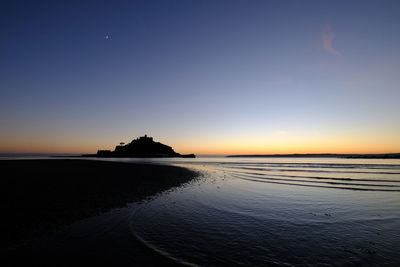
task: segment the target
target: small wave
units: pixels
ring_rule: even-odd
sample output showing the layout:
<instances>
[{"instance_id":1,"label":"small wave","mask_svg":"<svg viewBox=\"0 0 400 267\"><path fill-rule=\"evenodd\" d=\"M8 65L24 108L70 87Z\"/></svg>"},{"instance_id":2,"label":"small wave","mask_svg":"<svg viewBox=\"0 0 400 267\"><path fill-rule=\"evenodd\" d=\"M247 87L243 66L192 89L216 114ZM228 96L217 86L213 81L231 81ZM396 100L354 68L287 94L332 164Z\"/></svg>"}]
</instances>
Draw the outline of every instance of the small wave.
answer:
<instances>
[{"instance_id":1,"label":"small wave","mask_svg":"<svg viewBox=\"0 0 400 267\"><path fill-rule=\"evenodd\" d=\"M286 169L268 168L260 167L256 168L252 167L232 167L230 168L237 169L255 170L258 171L269 171L290 172L306 172L327 173L345 173L366 174L400 174L400 172L386 172L366 171L348 171L332 170L334 171L326 170L315 170L311 168L309 169L292 169L294 168Z\"/></svg>"},{"instance_id":2,"label":"small wave","mask_svg":"<svg viewBox=\"0 0 400 267\"><path fill-rule=\"evenodd\" d=\"M339 186L319 185L313 185L301 183L284 182L261 179L241 177L239 175L237 178L249 181L266 183L270 183L288 185L302 186L309 187L329 188L334 189L357 190L355 191L385 191L396 192L400 192L400 189L385 189L381 188L377 189L369 188L364 188L348 186Z\"/></svg>"},{"instance_id":3,"label":"small wave","mask_svg":"<svg viewBox=\"0 0 400 267\"><path fill-rule=\"evenodd\" d=\"M258 173L244 172L228 171L228 173L235 174L242 174L251 175L266 176L266 175L275 177L290 178L302 178L309 179L328 180L349 181L370 182L379 182L396 183L400 183L400 180L379 179L372 179L352 178L348 178L330 177L312 176L292 175L287 175L267 174Z\"/></svg>"},{"instance_id":4,"label":"small wave","mask_svg":"<svg viewBox=\"0 0 400 267\"><path fill-rule=\"evenodd\" d=\"M310 179L305 180L305 179L302 180L298 179L294 179L274 178L268 177L262 176L264 177L259 177L249 176L249 177L257 179L266 180L272 180L298 182L317 183L324 184L343 185L347 185L366 186L385 187L399 187L400 189L400 185L389 185L375 184L355 183L334 182L324 181L314 181ZM236 175L235 175L236 177L238 176Z\"/></svg>"},{"instance_id":5,"label":"small wave","mask_svg":"<svg viewBox=\"0 0 400 267\"><path fill-rule=\"evenodd\" d=\"M130 233L131 233L133 237L145 247L157 254L168 259L176 264L183 266L193 267L197 267L198 265L182 260L173 256L167 252L164 251L151 244L151 243L147 241L143 238L133 229L134 227L133 225L135 221L133 218L134 218L135 214L138 210L138 208L136 211L132 213L129 226Z\"/></svg>"}]
</instances>

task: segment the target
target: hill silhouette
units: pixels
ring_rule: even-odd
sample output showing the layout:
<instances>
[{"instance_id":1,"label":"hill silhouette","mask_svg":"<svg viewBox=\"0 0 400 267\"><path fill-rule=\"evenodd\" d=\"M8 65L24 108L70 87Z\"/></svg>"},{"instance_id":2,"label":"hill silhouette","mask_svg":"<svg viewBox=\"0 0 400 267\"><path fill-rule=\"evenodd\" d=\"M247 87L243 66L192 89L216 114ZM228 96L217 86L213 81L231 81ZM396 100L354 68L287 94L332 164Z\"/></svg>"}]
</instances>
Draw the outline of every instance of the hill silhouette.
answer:
<instances>
[{"instance_id":1,"label":"hill silhouette","mask_svg":"<svg viewBox=\"0 0 400 267\"><path fill-rule=\"evenodd\" d=\"M163 144L159 142L155 142L152 137L146 135L140 137L133 140L128 144L121 143L120 145L116 146L114 151L108 150L98 150L97 154L89 155L84 155L82 156L101 157L178 157L195 158L194 154L181 155L181 154L174 151L170 146Z\"/></svg>"}]
</instances>

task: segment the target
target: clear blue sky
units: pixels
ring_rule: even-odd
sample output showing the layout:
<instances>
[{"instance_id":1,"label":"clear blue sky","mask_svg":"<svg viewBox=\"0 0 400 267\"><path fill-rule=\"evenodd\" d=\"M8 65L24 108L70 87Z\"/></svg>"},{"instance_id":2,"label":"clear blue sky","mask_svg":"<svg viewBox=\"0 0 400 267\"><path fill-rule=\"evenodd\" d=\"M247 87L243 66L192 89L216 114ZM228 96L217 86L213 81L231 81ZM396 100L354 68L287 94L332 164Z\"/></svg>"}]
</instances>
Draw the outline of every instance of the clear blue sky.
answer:
<instances>
[{"instance_id":1,"label":"clear blue sky","mask_svg":"<svg viewBox=\"0 0 400 267\"><path fill-rule=\"evenodd\" d=\"M31 1L2 1L0 6L0 152L66 152L89 153L101 148L111 148L121 141L127 142L146 133L184 153L226 154L241 153L347 152L351 153L400 152L400 1Z\"/></svg>"}]
</instances>

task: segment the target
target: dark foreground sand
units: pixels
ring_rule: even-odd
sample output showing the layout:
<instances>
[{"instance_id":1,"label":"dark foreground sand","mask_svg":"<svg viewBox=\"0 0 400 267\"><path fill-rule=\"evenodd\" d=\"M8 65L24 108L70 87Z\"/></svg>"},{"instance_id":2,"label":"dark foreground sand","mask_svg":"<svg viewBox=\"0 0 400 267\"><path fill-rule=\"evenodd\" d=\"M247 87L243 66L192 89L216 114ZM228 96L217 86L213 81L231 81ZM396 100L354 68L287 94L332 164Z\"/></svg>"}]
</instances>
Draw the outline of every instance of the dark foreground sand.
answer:
<instances>
[{"instance_id":1,"label":"dark foreground sand","mask_svg":"<svg viewBox=\"0 0 400 267\"><path fill-rule=\"evenodd\" d=\"M95 265L124 264L124 259L119 258L115 263L109 256L108 262L104 262L101 255L86 258L82 252L78 258L59 259L62 255L52 252L52 255L42 255L36 252L32 254L32 249L27 245L30 241L39 239L54 232L64 226L78 220L96 215L114 208L123 207L128 203L141 201L156 194L187 182L191 180L196 174L189 170L177 167L145 164L122 163L86 160L73 160L56 159L52 160L0 160L1 177L0 182L1 204L1 241L0 245L2 262L12 265L24 263L66 265L86 264ZM170 261L147 249L140 242L129 241L135 253L133 263L135 265L159 266L171 265ZM129 263L132 264L132 258Z\"/></svg>"}]
</instances>

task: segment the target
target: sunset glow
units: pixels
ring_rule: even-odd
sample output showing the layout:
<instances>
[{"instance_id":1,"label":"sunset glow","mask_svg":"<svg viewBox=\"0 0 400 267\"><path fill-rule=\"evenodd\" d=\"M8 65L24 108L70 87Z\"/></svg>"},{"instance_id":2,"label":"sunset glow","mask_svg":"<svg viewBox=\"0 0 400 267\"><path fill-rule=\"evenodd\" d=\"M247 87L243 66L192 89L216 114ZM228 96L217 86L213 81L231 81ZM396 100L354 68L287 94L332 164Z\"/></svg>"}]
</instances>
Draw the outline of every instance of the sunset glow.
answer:
<instances>
[{"instance_id":1,"label":"sunset glow","mask_svg":"<svg viewBox=\"0 0 400 267\"><path fill-rule=\"evenodd\" d=\"M1 7L2 33L0 55L0 153L94 153L99 149L113 149L120 141L127 142L146 133L157 141L170 145L179 153L224 155L231 154L328 153L394 153L400 151L400 64L399 3L395 1L329 1L161 1L157 3L140 2L96 3L96 9L91 9L92 3L66 3L64 9L59 9L54 2L27 3L22 6L7 0Z\"/></svg>"}]
</instances>

